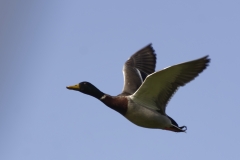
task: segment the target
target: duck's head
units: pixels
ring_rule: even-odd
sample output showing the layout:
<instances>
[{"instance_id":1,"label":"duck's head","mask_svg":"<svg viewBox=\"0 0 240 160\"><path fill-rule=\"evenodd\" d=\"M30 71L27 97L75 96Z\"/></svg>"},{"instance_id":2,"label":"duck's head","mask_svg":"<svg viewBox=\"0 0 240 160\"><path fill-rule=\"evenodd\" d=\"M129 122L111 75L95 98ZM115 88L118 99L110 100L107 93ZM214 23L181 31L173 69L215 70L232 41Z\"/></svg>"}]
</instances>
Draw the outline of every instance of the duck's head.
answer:
<instances>
[{"instance_id":1,"label":"duck's head","mask_svg":"<svg viewBox=\"0 0 240 160\"><path fill-rule=\"evenodd\" d=\"M105 94L102 92L92 84L89 82L84 82L86 81L82 82L78 84L71 86L67 86L66 88L70 90L73 90L81 92L85 94L91 95L92 96L98 99L99 99Z\"/></svg>"}]
</instances>

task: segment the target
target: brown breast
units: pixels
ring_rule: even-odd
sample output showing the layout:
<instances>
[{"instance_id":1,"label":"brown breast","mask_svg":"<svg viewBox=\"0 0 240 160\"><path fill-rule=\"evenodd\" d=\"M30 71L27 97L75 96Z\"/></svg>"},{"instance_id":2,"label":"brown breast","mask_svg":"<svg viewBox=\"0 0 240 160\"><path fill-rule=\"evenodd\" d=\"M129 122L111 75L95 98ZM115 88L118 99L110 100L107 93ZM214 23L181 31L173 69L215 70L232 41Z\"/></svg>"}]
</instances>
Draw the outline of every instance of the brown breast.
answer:
<instances>
[{"instance_id":1,"label":"brown breast","mask_svg":"<svg viewBox=\"0 0 240 160\"><path fill-rule=\"evenodd\" d=\"M123 115L125 115L127 111L128 105L128 99L124 96L113 96L105 95L101 100L104 104L116 111Z\"/></svg>"}]
</instances>

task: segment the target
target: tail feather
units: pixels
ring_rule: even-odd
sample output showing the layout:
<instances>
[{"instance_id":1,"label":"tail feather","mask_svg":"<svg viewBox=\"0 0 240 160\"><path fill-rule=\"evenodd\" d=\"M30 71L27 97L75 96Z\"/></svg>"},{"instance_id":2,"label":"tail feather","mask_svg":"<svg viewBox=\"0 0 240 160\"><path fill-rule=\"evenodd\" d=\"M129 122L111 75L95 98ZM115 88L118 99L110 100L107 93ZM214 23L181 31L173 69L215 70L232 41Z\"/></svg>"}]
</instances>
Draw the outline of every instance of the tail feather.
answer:
<instances>
[{"instance_id":1,"label":"tail feather","mask_svg":"<svg viewBox=\"0 0 240 160\"><path fill-rule=\"evenodd\" d=\"M170 127L165 128L165 130L167 130L175 132L186 132L187 128L188 127L184 126L179 127L172 124L172 126Z\"/></svg>"}]
</instances>

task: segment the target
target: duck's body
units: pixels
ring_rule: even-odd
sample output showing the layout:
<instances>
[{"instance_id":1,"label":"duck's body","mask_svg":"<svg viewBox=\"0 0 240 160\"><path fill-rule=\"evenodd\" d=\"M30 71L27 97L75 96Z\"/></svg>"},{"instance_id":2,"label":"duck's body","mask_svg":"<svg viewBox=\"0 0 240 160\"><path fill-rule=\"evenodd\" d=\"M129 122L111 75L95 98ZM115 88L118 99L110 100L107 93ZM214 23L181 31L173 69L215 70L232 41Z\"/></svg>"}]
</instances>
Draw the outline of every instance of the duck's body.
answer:
<instances>
[{"instance_id":1,"label":"duck's body","mask_svg":"<svg viewBox=\"0 0 240 160\"><path fill-rule=\"evenodd\" d=\"M124 115L128 120L137 125L143 127L147 128L164 129L170 127L171 127L171 120L166 116L161 114L155 110L147 108L146 106L143 106L143 104L139 104L132 100L130 95L127 97L128 101L128 109L125 115Z\"/></svg>"},{"instance_id":2,"label":"duck's body","mask_svg":"<svg viewBox=\"0 0 240 160\"><path fill-rule=\"evenodd\" d=\"M163 115L162 115L158 112L156 110L150 109L132 100L131 96L115 96L113 97L105 94L104 96L100 98L100 102L101 101L109 107L120 113L130 121L135 124L142 127L149 128L156 128L163 129L171 124L171 122L169 118Z\"/></svg>"},{"instance_id":3,"label":"duck's body","mask_svg":"<svg viewBox=\"0 0 240 160\"><path fill-rule=\"evenodd\" d=\"M178 132L182 132L186 131L186 126L179 127L177 123L170 117L165 113L165 109L168 102L177 89L192 80L201 72L205 69L210 61L207 56L193 61L187 62L169 67L157 72L154 72L156 63L156 55L153 49L150 44L132 55L124 65L123 71L124 77L124 85L122 93L117 96L111 96L102 92L89 82L82 82L76 85L67 87L68 89L80 91L81 92L92 96L98 99L104 103L104 104L118 112L128 119L128 120L137 125L142 127L149 128L163 129Z\"/></svg>"},{"instance_id":4,"label":"duck's body","mask_svg":"<svg viewBox=\"0 0 240 160\"><path fill-rule=\"evenodd\" d=\"M186 131L181 129L185 128L185 126L179 127L175 121L170 117L166 115L161 114L161 112L157 110L151 109L153 107L145 106L145 105L134 100L132 96L112 96L102 93L103 95L99 98L95 97L101 101L110 108L120 113L121 114L130 121L136 125L139 126L147 128L159 129L163 129L170 130L176 132L181 132ZM88 82L84 82L79 85L84 85L84 83L88 85Z\"/></svg>"}]
</instances>

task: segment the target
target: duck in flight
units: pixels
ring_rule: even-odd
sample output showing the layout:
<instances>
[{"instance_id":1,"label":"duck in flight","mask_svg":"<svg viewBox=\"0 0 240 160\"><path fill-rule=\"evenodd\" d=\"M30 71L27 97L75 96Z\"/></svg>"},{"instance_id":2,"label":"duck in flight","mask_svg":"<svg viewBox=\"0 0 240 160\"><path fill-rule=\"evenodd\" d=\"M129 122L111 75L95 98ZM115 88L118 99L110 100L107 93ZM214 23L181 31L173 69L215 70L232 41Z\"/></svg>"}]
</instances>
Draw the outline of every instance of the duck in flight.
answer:
<instances>
[{"instance_id":1,"label":"duck in flight","mask_svg":"<svg viewBox=\"0 0 240 160\"><path fill-rule=\"evenodd\" d=\"M91 83L85 81L73 86L67 86L67 89L78 91L94 97L98 99L110 108L118 112L130 121L135 124L142 127L160 129L176 132L185 132L187 128L186 126L179 126L174 119L166 114L166 107L168 102L179 87L184 85L192 80L200 74L209 64L210 60L207 56L194 60L182 63L165 68L159 71L155 72L156 60L156 55L151 43L131 56L125 63L123 67L124 84L122 93L116 96L109 95L101 91Z\"/></svg>"}]
</instances>

